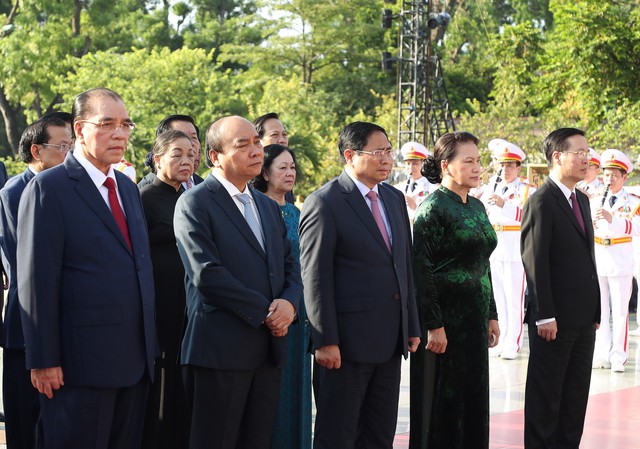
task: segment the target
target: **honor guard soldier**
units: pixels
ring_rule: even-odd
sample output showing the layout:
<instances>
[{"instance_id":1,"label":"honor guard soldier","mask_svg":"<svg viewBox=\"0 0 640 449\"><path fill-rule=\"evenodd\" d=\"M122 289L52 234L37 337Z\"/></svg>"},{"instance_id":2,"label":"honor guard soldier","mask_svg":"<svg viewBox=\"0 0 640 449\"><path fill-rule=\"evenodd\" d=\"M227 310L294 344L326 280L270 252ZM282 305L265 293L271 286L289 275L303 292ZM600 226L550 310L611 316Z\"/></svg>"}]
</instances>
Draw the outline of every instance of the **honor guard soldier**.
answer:
<instances>
[{"instance_id":1,"label":"honor guard soldier","mask_svg":"<svg viewBox=\"0 0 640 449\"><path fill-rule=\"evenodd\" d=\"M121 172L124 174L135 183L137 183L137 176L135 168L132 164L123 158L122 158L120 162L112 165L113 169Z\"/></svg>"},{"instance_id":2,"label":"honor guard soldier","mask_svg":"<svg viewBox=\"0 0 640 449\"><path fill-rule=\"evenodd\" d=\"M592 199L597 195L601 194L604 188L604 184L598 177L598 173L601 163L601 158L598 152L591 148L589 148L589 160L587 168L587 173L584 180L579 182L576 186L578 188L586 194Z\"/></svg>"},{"instance_id":3,"label":"honor guard soldier","mask_svg":"<svg viewBox=\"0 0 640 449\"><path fill-rule=\"evenodd\" d=\"M431 154L424 145L417 142L407 142L401 148L401 154L405 164L406 171L408 175L407 181L395 185L395 187L403 192L407 205L407 209L410 221L412 224L415 212L420 203L431 193L436 190L438 186L429 182L421 173L422 164L426 157Z\"/></svg>"},{"instance_id":4,"label":"honor guard soldier","mask_svg":"<svg viewBox=\"0 0 640 449\"><path fill-rule=\"evenodd\" d=\"M522 162L526 156L521 148L503 139L495 139L489 142L488 147L492 152L492 157L500 167L498 174L485 188L481 198L487 208L487 212L498 238L497 246L490 258L493 290L501 331L501 342L492 354L508 360L515 360L522 345L523 335L524 300L526 286L525 275L520 252L520 234L523 205L536 188L519 178Z\"/></svg>"},{"instance_id":5,"label":"honor guard soldier","mask_svg":"<svg viewBox=\"0 0 640 449\"><path fill-rule=\"evenodd\" d=\"M632 282L634 267L632 237L640 235L640 199L628 193L623 187L628 175L632 170L632 163L624 153L615 149L608 149L602 153L601 164L603 171L603 180L605 187L603 193L591 200L594 225L595 254L601 294L601 325L596 334L593 369L602 368L621 373L625 371L624 365L628 355L628 326L629 302L632 291ZM608 324L611 315L612 327Z\"/></svg>"}]
</instances>

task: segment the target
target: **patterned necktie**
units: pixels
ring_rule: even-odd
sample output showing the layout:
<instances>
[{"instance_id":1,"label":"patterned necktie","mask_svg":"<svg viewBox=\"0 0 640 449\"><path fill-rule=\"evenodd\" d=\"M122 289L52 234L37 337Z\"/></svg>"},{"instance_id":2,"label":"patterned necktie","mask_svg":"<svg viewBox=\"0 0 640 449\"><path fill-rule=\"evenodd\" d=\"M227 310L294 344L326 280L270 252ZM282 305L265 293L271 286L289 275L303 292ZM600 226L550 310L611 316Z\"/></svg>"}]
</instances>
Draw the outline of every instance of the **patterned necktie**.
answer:
<instances>
[{"instance_id":1,"label":"patterned necktie","mask_svg":"<svg viewBox=\"0 0 640 449\"><path fill-rule=\"evenodd\" d=\"M613 207L616 201L617 201L617 197L615 196L611 196L609 200L609 203L610 207Z\"/></svg>"},{"instance_id":2,"label":"patterned necktie","mask_svg":"<svg viewBox=\"0 0 640 449\"><path fill-rule=\"evenodd\" d=\"M570 196L573 212L576 217L581 228L584 235L585 233L586 236L586 230L584 221L582 217L580 208L575 192L572 192Z\"/></svg>"},{"instance_id":3,"label":"patterned necktie","mask_svg":"<svg viewBox=\"0 0 640 449\"><path fill-rule=\"evenodd\" d=\"M240 194L236 195L239 201L243 204L244 208L244 216L247 223L251 229L263 250L265 249L262 231L258 218L255 213L251 205L252 200L249 194Z\"/></svg>"},{"instance_id":4,"label":"patterned necktie","mask_svg":"<svg viewBox=\"0 0 640 449\"><path fill-rule=\"evenodd\" d=\"M193 186L193 184L190 178L186 181L186 189L188 190L192 188Z\"/></svg>"},{"instance_id":5,"label":"patterned necktie","mask_svg":"<svg viewBox=\"0 0 640 449\"><path fill-rule=\"evenodd\" d=\"M379 207L378 200L378 194L374 191L369 191L365 196L371 201L371 211L373 215L375 221L381 233L384 240L389 251L391 251L391 246L389 236L381 214Z\"/></svg>"},{"instance_id":6,"label":"patterned necktie","mask_svg":"<svg viewBox=\"0 0 640 449\"><path fill-rule=\"evenodd\" d=\"M104 182L104 186L108 189L108 199L110 208L116 222L122 234L130 249L132 249L132 247L128 227L126 218L118 200L115 181L108 176Z\"/></svg>"}]
</instances>

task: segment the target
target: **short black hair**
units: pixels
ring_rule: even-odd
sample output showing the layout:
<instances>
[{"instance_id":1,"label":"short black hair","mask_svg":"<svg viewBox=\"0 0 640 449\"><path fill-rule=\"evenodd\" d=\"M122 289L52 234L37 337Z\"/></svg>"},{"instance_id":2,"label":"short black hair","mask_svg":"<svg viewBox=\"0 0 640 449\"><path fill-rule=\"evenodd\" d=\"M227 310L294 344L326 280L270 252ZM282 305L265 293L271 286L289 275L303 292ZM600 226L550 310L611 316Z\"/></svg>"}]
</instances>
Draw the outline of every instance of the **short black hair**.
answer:
<instances>
[{"instance_id":1,"label":"short black hair","mask_svg":"<svg viewBox=\"0 0 640 449\"><path fill-rule=\"evenodd\" d=\"M32 162L33 158L31 151L31 146L35 144L42 144L47 143L50 138L48 131L48 127L56 126L66 128L66 122L59 118L53 117L44 117L29 125L22 134L19 143L18 153L21 160L28 164Z\"/></svg>"},{"instance_id":2,"label":"short black hair","mask_svg":"<svg viewBox=\"0 0 640 449\"><path fill-rule=\"evenodd\" d=\"M368 140L372 133L377 132L382 132L388 140L387 132L381 127L373 123L357 121L349 124L340 132L338 146L342 163L346 162L344 151L347 149L358 151L362 150L367 144Z\"/></svg>"},{"instance_id":3,"label":"short black hair","mask_svg":"<svg viewBox=\"0 0 640 449\"><path fill-rule=\"evenodd\" d=\"M553 160L553 152L562 152L567 150L569 146L568 141L569 138L576 135L585 136L585 131L575 128L559 128L549 134L544 140L542 145L542 149L549 164L551 165Z\"/></svg>"},{"instance_id":4,"label":"short black hair","mask_svg":"<svg viewBox=\"0 0 640 449\"><path fill-rule=\"evenodd\" d=\"M260 174L251 180L252 187L259 191L265 193L268 189L268 181L266 181L263 175L269 168L272 164L275 158L285 152L289 152L291 155L297 171L297 163L295 153L289 147L279 144L271 144L264 147L264 160L263 167Z\"/></svg>"},{"instance_id":5,"label":"short black hair","mask_svg":"<svg viewBox=\"0 0 640 449\"><path fill-rule=\"evenodd\" d=\"M275 119L280 120L278 114L274 112L270 112L257 118L252 122L260 138L264 137L265 130L264 125L267 120L271 119Z\"/></svg>"},{"instance_id":6,"label":"short black hair","mask_svg":"<svg viewBox=\"0 0 640 449\"><path fill-rule=\"evenodd\" d=\"M73 117L71 113L62 111L52 111L42 116L41 119L50 118L57 118L62 120L66 123L70 125L73 125Z\"/></svg>"},{"instance_id":7,"label":"short black hair","mask_svg":"<svg viewBox=\"0 0 640 449\"><path fill-rule=\"evenodd\" d=\"M156 128L155 132L156 138L162 133L172 129L172 123L180 121L185 122L191 123L194 127L198 136L198 139L200 139L200 131L193 117L188 115L174 114L175 115L170 115L162 119Z\"/></svg>"}]
</instances>

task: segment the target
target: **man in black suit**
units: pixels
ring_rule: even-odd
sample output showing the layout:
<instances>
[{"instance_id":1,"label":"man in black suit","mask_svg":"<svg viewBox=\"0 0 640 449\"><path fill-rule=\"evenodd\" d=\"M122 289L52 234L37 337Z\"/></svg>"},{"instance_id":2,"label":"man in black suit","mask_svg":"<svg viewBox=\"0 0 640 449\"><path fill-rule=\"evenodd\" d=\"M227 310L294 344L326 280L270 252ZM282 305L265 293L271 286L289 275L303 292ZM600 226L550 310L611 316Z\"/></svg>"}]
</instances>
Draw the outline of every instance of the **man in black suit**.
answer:
<instances>
[{"instance_id":1,"label":"man in black suit","mask_svg":"<svg viewBox=\"0 0 640 449\"><path fill-rule=\"evenodd\" d=\"M312 331L313 348L315 352L314 387L317 409L314 443L316 449L391 448L396 428L401 356L418 349L420 332L413 286L411 258L411 233L404 197L401 192L383 182L388 178L396 155L383 128L371 123L355 122L346 126L339 136L339 152L344 165L343 173L307 198L303 207L300 224L301 256L306 304Z\"/></svg>"},{"instance_id":2,"label":"man in black suit","mask_svg":"<svg viewBox=\"0 0 640 449\"><path fill-rule=\"evenodd\" d=\"M158 347L154 317L154 287L147 230L138 188L125 176L111 167L122 158L134 125L120 96L109 89L97 88L82 93L73 101L75 147L62 164L40 173L29 182L21 197L18 214L17 263L18 294L26 349L26 368L31 371L32 384L40 393L41 416L38 426L38 439L45 449L139 449L149 384L154 375L154 362Z\"/></svg>"},{"instance_id":3,"label":"man in black suit","mask_svg":"<svg viewBox=\"0 0 640 449\"><path fill-rule=\"evenodd\" d=\"M525 320L528 322L530 351L525 398L525 449L578 449L582 434L588 398L596 330L600 320L600 294L594 254L594 235L588 197L574 186L585 177L589 158L589 149L583 131L572 128L561 128L548 135L543 142L543 149L551 167L550 174L543 185L524 206L521 240L521 251L527 279L530 303Z\"/></svg>"},{"instance_id":4,"label":"man in black suit","mask_svg":"<svg viewBox=\"0 0 640 449\"><path fill-rule=\"evenodd\" d=\"M174 218L174 226L178 248L185 270L187 324L181 351L185 387L192 417L190 449L242 448L257 449L269 448L280 388L280 371L286 342L284 338L293 319L302 293L299 267L293 258L285 226L276 203L263 194L248 187L246 183L261 172L264 154L257 132L249 121L237 116L223 117L212 124L207 133L207 163L214 168L205 181L182 195L177 202Z\"/></svg>"},{"instance_id":5,"label":"man in black suit","mask_svg":"<svg viewBox=\"0 0 640 449\"><path fill-rule=\"evenodd\" d=\"M12 179L0 192L0 235L3 268L9 275L9 288L4 316L3 349L3 397L7 445L11 448L34 448L36 423L39 413L39 392L32 386L29 372L26 368L24 342L18 297L17 265L16 260L18 220L18 209L21 197L28 182L39 173L62 163L71 146L72 139L64 121L57 118L42 118L27 127L23 133L19 145L19 158L28 165L26 170Z\"/></svg>"}]
</instances>

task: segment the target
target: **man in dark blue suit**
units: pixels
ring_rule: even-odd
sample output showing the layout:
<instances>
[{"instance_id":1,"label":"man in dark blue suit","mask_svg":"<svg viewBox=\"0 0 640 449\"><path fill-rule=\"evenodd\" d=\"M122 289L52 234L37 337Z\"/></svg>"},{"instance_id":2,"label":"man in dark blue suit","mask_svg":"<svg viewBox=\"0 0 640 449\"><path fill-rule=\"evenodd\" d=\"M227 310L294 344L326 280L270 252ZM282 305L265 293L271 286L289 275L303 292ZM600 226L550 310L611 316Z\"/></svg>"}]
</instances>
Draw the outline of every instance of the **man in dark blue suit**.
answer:
<instances>
[{"instance_id":1,"label":"man in dark blue suit","mask_svg":"<svg viewBox=\"0 0 640 449\"><path fill-rule=\"evenodd\" d=\"M110 168L123 156L133 124L120 96L111 90L100 88L83 92L74 101L73 112L76 143L74 153L68 155L63 164L39 174L27 186L20 201L17 258L18 291L25 341L26 361L34 387L40 392L41 416L37 438L44 449L73 448L130 449L139 448L149 382L153 377L153 365L158 346L154 318L153 278L145 220L138 190L124 175Z\"/></svg>"},{"instance_id":2,"label":"man in dark blue suit","mask_svg":"<svg viewBox=\"0 0 640 449\"><path fill-rule=\"evenodd\" d=\"M405 201L402 192L382 182L389 178L395 155L384 129L372 123L355 122L345 126L340 135L338 144L344 172L308 197L302 210L300 222L301 260L305 290L305 303L311 324L314 355L314 388L317 410L315 425L314 447L318 449L392 449L396 424L400 379L401 356L417 350L421 335L413 286L411 236Z\"/></svg>"},{"instance_id":3,"label":"man in dark blue suit","mask_svg":"<svg viewBox=\"0 0 640 449\"><path fill-rule=\"evenodd\" d=\"M35 427L39 412L39 403L38 392L31 384L30 373L26 370L24 343L18 298L18 284L16 274L16 257L18 218L18 208L21 196L28 182L38 173L62 163L71 145L72 139L64 121L56 118L43 118L28 126L23 133L19 145L19 157L29 166L23 173L13 178L0 192L0 236L3 268L8 275L9 283L2 336L3 344L3 397L7 446L14 448L35 448Z\"/></svg>"},{"instance_id":4,"label":"man in dark blue suit","mask_svg":"<svg viewBox=\"0 0 640 449\"><path fill-rule=\"evenodd\" d=\"M263 194L248 187L247 182L260 173L263 163L263 150L257 133L250 122L239 116L223 117L211 125L207 133L207 164L213 167L212 173L201 183L181 196L176 206L174 224L178 248L184 265L188 322L182 345L181 361L183 367L185 387L192 412L190 443L191 449L208 449L227 448L260 449L269 447L280 388L280 371L286 342L284 337L294 317L302 292L299 268L292 255L284 224L277 204Z\"/></svg>"}]
</instances>

